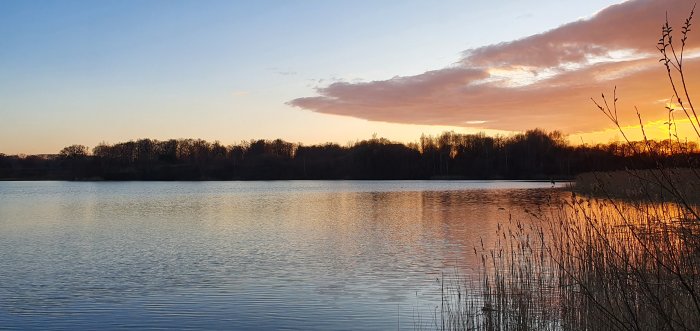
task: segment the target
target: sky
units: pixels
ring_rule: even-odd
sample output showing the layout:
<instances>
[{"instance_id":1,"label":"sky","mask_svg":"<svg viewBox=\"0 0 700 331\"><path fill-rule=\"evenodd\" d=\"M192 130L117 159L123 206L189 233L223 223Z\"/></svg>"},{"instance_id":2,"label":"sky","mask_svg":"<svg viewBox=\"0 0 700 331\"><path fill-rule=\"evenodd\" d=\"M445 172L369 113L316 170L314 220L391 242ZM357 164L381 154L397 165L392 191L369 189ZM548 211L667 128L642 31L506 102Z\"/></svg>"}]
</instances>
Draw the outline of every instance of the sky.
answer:
<instances>
[{"instance_id":1,"label":"sky","mask_svg":"<svg viewBox=\"0 0 700 331\"><path fill-rule=\"evenodd\" d=\"M370 1L281 0L275 1L22 1L0 0L0 154L51 154L70 144L94 145L140 139L198 138L230 144L252 139L280 139L307 144L330 142L344 144L377 135L401 142L414 142L423 134L436 134L450 130L461 133L509 134L535 128L564 131L574 142L606 142L617 137L609 122L590 100L617 88L622 125L639 132L634 107L638 107L650 132L663 137L671 91L655 47L667 12L678 32L694 3L686 0L588 1L422 1L400 0ZM685 70L698 73L700 48L690 34ZM693 93L698 78L689 74L688 81Z\"/></svg>"}]
</instances>

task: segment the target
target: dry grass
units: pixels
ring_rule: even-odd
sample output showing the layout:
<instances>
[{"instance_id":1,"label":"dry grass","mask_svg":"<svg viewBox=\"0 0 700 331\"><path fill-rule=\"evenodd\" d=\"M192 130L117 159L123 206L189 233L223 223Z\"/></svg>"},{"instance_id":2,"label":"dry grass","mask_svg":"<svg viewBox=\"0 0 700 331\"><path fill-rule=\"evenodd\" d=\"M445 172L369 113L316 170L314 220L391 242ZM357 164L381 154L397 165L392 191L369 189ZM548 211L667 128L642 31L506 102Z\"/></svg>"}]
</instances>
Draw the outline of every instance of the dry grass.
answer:
<instances>
[{"instance_id":1,"label":"dry grass","mask_svg":"<svg viewBox=\"0 0 700 331\"><path fill-rule=\"evenodd\" d=\"M697 185L700 181L700 174L696 168L672 168L666 169L629 170L608 172L586 173L577 176L575 182L575 190L581 193L606 198L616 198L655 201L672 201L683 200L697 204L700 200L700 190Z\"/></svg>"},{"instance_id":2,"label":"dry grass","mask_svg":"<svg viewBox=\"0 0 700 331\"><path fill-rule=\"evenodd\" d=\"M499 238L491 248L480 247L474 250L481 260L480 273L476 279L456 279L443 285L443 303L438 329L454 330L700 330L700 220L683 207L673 203L649 203L583 198L573 195L557 209L544 215L533 213L533 220L526 223L511 220L499 229Z\"/></svg>"}]
</instances>

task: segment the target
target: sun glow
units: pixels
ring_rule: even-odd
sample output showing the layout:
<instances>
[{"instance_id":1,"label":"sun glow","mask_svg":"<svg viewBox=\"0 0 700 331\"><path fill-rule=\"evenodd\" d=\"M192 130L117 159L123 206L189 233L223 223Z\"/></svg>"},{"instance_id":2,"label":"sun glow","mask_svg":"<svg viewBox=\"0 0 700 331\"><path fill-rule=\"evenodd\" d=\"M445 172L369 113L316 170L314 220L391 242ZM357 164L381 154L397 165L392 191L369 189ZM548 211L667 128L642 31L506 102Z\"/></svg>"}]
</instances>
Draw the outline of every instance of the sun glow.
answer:
<instances>
[{"instance_id":1,"label":"sun glow","mask_svg":"<svg viewBox=\"0 0 700 331\"><path fill-rule=\"evenodd\" d=\"M574 144L580 143L587 144L592 144L617 141L618 142L624 141L625 136L631 141L643 141L645 137L650 140L666 140L668 139L677 140L681 142L690 141L700 142L698 135L695 132L691 123L696 123L687 118L672 120L670 125L668 119L661 119L647 122L642 125L630 125L621 127L621 129L613 128L597 131L576 133L569 136L570 142Z\"/></svg>"}]
</instances>

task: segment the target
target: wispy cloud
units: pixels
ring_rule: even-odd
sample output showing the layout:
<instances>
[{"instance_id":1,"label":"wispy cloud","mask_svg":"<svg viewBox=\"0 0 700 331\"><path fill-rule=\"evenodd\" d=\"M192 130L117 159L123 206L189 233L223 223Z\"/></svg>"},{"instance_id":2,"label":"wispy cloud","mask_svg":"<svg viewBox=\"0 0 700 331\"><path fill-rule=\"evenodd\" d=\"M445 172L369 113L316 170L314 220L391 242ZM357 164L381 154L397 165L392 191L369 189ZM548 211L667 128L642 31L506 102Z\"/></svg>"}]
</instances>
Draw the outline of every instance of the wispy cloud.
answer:
<instances>
[{"instance_id":1,"label":"wispy cloud","mask_svg":"<svg viewBox=\"0 0 700 331\"><path fill-rule=\"evenodd\" d=\"M249 91L241 90L237 90L232 92L232 95L237 98L242 97L244 97L250 95L250 93Z\"/></svg>"},{"instance_id":2,"label":"wispy cloud","mask_svg":"<svg viewBox=\"0 0 700 331\"><path fill-rule=\"evenodd\" d=\"M290 70L282 69L278 67L270 67L266 70L273 72L278 75L285 76L294 76L298 74L296 71Z\"/></svg>"},{"instance_id":3,"label":"wispy cloud","mask_svg":"<svg viewBox=\"0 0 700 331\"><path fill-rule=\"evenodd\" d=\"M589 18L570 23L544 33L513 41L467 50L459 62L448 67L413 76L395 77L387 80L367 82L337 82L317 88L318 96L300 98L289 101L290 105L321 113L342 115L377 121L404 123L459 126L507 130L520 130L537 127L575 132L597 130L609 126L603 116L597 116L589 99L617 85L622 107L638 106L664 110L654 102L670 96L665 79L665 70L658 62L658 55L655 47L667 12L672 24L679 27L694 4L689 0L638 0L626 2L608 7ZM700 61L695 57L685 64L687 68L696 68ZM698 87L697 75L691 75L690 87ZM660 117L660 111L651 115ZM695 47L691 39L690 46Z\"/></svg>"}]
</instances>

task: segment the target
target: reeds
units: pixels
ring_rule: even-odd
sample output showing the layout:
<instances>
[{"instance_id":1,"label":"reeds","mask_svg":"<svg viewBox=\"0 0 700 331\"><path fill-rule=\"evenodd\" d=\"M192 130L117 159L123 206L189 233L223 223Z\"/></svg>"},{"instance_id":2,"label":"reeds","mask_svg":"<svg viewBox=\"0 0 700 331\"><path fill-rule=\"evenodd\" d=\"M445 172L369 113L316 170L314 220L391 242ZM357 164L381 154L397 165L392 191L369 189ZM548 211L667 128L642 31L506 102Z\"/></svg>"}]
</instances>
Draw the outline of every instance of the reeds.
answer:
<instances>
[{"instance_id":1,"label":"reeds","mask_svg":"<svg viewBox=\"0 0 700 331\"><path fill-rule=\"evenodd\" d=\"M443 288L443 305L440 330L558 330L558 316L553 308L558 305L556 291L558 290L556 278L539 236L544 234L538 229L510 219L504 226L499 226L497 238L494 249L486 249L484 245L474 249L474 254L481 260L480 271L476 279L455 278L449 281Z\"/></svg>"},{"instance_id":2,"label":"reeds","mask_svg":"<svg viewBox=\"0 0 700 331\"><path fill-rule=\"evenodd\" d=\"M553 203L554 208L531 213L531 220L509 220L498 227L498 239L489 247L483 244L474 248L474 253L481 262L478 275L473 278L451 280L441 286L442 302L436 325L437 329L450 330L700 330L700 210L696 200L700 186L700 171L689 153L682 169L676 164L669 165L653 157L667 151L656 151L646 137L642 145L627 142L634 152L652 157L654 166L646 171L632 170L610 174L589 174L578 178L579 188L595 196L582 196L573 191L570 197ZM674 93L673 102L678 104L700 139L700 126L685 81L683 58L693 15L692 10L681 30L681 46L674 45L671 26L667 23L663 25L658 47ZM617 114L617 97L614 93L612 100L603 99L595 105L620 129ZM673 128L673 109L669 109L669 146L680 155L686 150Z\"/></svg>"},{"instance_id":3,"label":"reeds","mask_svg":"<svg viewBox=\"0 0 700 331\"><path fill-rule=\"evenodd\" d=\"M577 311L573 314L569 312L562 314L562 319L569 329L667 330L700 328L700 309L698 305L700 261L698 238L700 221L682 207L672 202L653 203L612 200L604 201L580 198L573 196L557 217L549 222L548 254L554 267L558 267L559 295L561 302Z\"/></svg>"},{"instance_id":4,"label":"reeds","mask_svg":"<svg viewBox=\"0 0 700 331\"><path fill-rule=\"evenodd\" d=\"M700 220L684 207L673 202L648 202L584 198L573 194L557 208L544 213L532 213L532 219L526 222L511 220L499 227L498 238L491 248L475 248L474 253L481 262L478 276L470 279L458 278L449 280L441 286L443 300L437 328L448 330L700 330Z\"/></svg>"}]
</instances>

